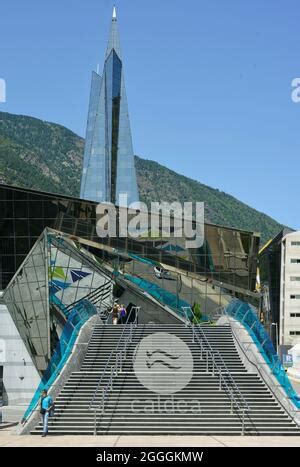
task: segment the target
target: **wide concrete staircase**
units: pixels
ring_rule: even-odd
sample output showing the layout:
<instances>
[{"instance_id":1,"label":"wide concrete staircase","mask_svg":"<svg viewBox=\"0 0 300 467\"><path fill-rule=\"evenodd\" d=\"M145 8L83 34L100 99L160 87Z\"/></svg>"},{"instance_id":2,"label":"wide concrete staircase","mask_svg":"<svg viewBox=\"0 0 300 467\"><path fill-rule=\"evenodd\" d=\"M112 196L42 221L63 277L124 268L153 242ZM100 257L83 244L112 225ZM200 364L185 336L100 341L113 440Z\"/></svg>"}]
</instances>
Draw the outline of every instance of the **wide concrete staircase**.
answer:
<instances>
[{"instance_id":1,"label":"wide concrete staircase","mask_svg":"<svg viewBox=\"0 0 300 467\"><path fill-rule=\"evenodd\" d=\"M104 413L101 412L102 390L108 383L109 372L102 379L100 387L99 381L104 369L114 363L115 359L112 352L119 342L124 325L97 325L94 330L81 370L73 373L57 398L55 416L49 420L49 433L53 435L72 434L94 434L96 429L97 434L128 434L154 435L171 434L194 435L242 435L243 415L232 402L225 385L221 385L218 371L213 372L211 359L206 352L201 353L201 348L197 340L193 341L191 329L182 325L161 325L147 324L136 327L127 349L127 356L121 371L114 377L112 390L108 392ZM204 325L203 329L206 337L215 355L217 366L224 369L221 357L237 387L250 409L244 416L244 433L256 435L300 435L300 430L273 396L267 387L257 374L248 372L239 357L229 326L216 326ZM143 338L154 333L162 333L165 349L167 338L165 333L177 336L187 345L193 359L193 370L188 384L173 394L158 394L140 382L138 362L134 367L135 352ZM169 371L167 384L171 389L176 377L167 363L177 351L170 337L169 354L164 364L159 361L148 370L146 380L154 381L161 388L166 386L166 372ZM31 434L41 434L41 424L33 430ZM223 381L228 377L223 373Z\"/></svg>"}]
</instances>

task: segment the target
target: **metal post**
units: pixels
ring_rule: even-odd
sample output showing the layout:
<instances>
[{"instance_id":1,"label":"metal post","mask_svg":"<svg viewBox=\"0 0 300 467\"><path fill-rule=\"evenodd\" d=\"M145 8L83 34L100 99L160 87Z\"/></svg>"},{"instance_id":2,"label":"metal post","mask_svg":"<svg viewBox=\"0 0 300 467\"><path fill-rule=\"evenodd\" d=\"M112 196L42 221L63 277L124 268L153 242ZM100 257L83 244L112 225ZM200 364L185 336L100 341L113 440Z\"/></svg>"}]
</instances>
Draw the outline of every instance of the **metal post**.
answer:
<instances>
[{"instance_id":1,"label":"metal post","mask_svg":"<svg viewBox=\"0 0 300 467\"><path fill-rule=\"evenodd\" d=\"M185 327L188 327L190 323L190 321L188 317L187 308L188 307L182 307L183 311L184 311L185 323Z\"/></svg>"},{"instance_id":2,"label":"metal post","mask_svg":"<svg viewBox=\"0 0 300 467\"><path fill-rule=\"evenodd\" d=\"M231 396L231 415L233 412L233 396L232 392L230 392Z\"/></svg>"},{"instance_id":3,"label":"metal post","mask_svg":"<svg viewBox=\"0 0 300 467\"><path fill-rule=\"evenodd\" d=\"M113 382L112 384L113 379L113 375L114 367L111 367L110 380L110 390L114 389L113 388Z\"/></svg>"},{"instance_id":4,"label":"metal post","mask_svg":"<svg viewBox=\"0 0 300 467\"><path fill-rule=\"evenodd\" d=\"M206 361L207 359L206 364L206 371L208 374L209 370L209 365L208 354L208 350L206 350Z\"/></svg>"},{"instance_id":5,"label":"metal post","mask_svg":"<svg viewBox=\"0 0 300 467\"><path fill-rule=\"evenodd\" d=\"M214 378L215 374L215 360L213 355L212 358L212 363L213 361L212 366L212 375Z\"/></svg>"},{"instance_id":6,"label":"metal post","mask_svg":"<svg viewBox=\"0 0 300 467\"><path fill-rule=\"evenodd\" d=\"M275 342L276 352L278 353L279 340L278 337L278 323L276 322L272 322L271 325L273 330L273 325L275 328ZM271 337L272 341L273 339L273 334Z\"/></svg>"},{"instance_id":7,"label":"metal post","mask_svg":"<svg viewBox=\"0 0 300 467\"><path fill-rule=\"evenodd\" d=\"M193 337L192 342L195 343L195 326L193 323L192 328L192 335Z\"/></svg>"},{"instance_id":8,"label":"metal post","mask_svg":"<svg viewBox=\"0 0 300 467\"><path fill-rule=\"evenodd\" d=\"M134 327L137 327L138 325L138 316L140 309L140 307L136 307L136 311L135 318Z\"/></svg>"},{"instance_id":9,"label":"metal post","mask_svg":"<svg viewBox=\"0 0 300 467\"><path fill-rule=\"evenodd\" d=\"M179 298L179 294L178 279L179 275L177 272L176 281L176 307L178 310Z\"/></svg>"},{"instance_id":10,"label":"metal post","mask_svg":"<svg viewBox=\"0 0 300 467\"><path fill-rule=\"evenodd\" d=\"M221 392L222 388L222 382L221 371L219 368L219 389Z\"/></svg>"},{"instance_id":11,"label":"metal post","mask_svg":"<svg viewBox=\"0 0 300 467\"><path fill-rule=\"evenodd\" d=\"M103 388L102 393L102 410L101 412L103 415L105 408L104 409L105 404L105 399L107 390L107 386L106 388Z\"/></svg>"},{"instance_id":12,"label":"metal post","mask_svg":"<svg viewBox=\"0 0 300 467\"><path fill-rule=\"evenodd\" d=\"M245 409L243 406L242 417L242 430L241 434L243 437L244 433L245 417Z\"/></svg>"},{"instance_id":13,"label":"metal post","mask_svg":"<svg viewBox=\"0 0 300 467\"><path fill-rule=\"evenodd\" d=\"M96 407L94 410L94 435L97 435L97 429L96 414Z\"/></svg>"}]
</instances>

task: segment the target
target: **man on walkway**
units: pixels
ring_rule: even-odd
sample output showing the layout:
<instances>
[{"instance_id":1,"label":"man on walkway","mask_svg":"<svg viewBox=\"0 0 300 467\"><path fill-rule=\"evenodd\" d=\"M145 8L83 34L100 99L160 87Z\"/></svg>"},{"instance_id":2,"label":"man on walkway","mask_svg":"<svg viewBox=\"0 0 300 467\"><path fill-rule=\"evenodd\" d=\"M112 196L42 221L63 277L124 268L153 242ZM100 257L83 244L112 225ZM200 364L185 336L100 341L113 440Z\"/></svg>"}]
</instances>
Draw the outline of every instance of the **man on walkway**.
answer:
<instances>
[{"instance_id":1,"label":"man on walkway","mask_svg":"<svg viewBox=\"0 0 300 467\"><path fill-rule=\"evenodd\" d=\"M48 421L51 409L53 408L53 399L48 395L47 390L43 390L41 396L41 407L40 411L42 419L43 429L43 433L42 437L45 437L48 433Z\"/></svg>"}]
</instances>

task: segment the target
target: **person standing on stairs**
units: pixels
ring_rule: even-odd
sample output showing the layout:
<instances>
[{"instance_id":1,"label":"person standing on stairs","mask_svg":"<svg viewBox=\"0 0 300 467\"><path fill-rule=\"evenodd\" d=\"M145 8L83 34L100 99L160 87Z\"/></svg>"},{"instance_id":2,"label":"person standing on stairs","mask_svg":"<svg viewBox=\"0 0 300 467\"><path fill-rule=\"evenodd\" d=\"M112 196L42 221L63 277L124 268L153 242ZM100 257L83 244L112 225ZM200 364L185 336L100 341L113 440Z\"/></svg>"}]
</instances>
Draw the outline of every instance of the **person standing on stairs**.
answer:
<instances>
[{"instance_id":1,"label":"person standing on stairs","mask_svg":"<svg viewBox=\"0 0 300 467\"><path fill-rule=\"evenodd\" d=\"M127 312L124 304L122 304L120 308L120 323L122 324L126 324L127 316Z\"/></svg>"},{"instance_id":2,"label":"person standing on stairs","mask_svg":"<svg viewBox=\"0 0 300 467\"><path fill-rule=\"evenodd\" d=\"M48 422L51 410L52 410L54 405L53 403L53 399L48 395L47 390L43 389L41 396L41 400L40 407L41 405L40 411L42 419L43 428L43 432L42 437L43 437L47 436L48 432Z\"/></svg>"},{"instance_id":3,"label":"person standing on stairs","mask_svg":"<svg viewBox=\"0 0 300 467\"><path fill-rule=\"evenodd\" d=\"M118 304L114 304L113 308L112 309L112 321L113 325L117 325L119 320L120 312L119 306Z\"/></svg>"}]
</instances>

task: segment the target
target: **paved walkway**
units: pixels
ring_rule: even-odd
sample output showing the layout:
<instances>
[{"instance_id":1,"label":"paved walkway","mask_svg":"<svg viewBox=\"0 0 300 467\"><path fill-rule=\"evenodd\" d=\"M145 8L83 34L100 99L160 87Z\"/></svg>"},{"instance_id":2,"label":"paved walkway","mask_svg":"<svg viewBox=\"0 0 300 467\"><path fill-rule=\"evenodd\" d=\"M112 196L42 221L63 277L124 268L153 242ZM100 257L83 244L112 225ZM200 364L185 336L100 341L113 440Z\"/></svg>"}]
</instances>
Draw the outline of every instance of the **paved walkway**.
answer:
<instances>
[{"instance_id":1,"label":"paved walkway","mask_svg":"<svg viewBox=\"0 0 300 467\"><path fill-rule=\"evenodd\" d=\"M19 404L21 405L1 406L0 411L2 415L2 421L5 422L19 422L22 418L23 415L25 411L28 406L28 404L24 405L25 404Z\"/></svg>"},{"instance_id":2,"label":"paved walkway","mask_svg":"<svg viewBox=\"0 0 300 467\"><path fill-rule=\"evenodd\" d=\"M20 436L16 435L10 430L0 430L0 447L32 447L45 446L52 447L56 446L71 447L75 446L108 447L168 447L172 448L187 447L244 447L248 446L252 447L273 446L300 447L300 436L294 437L282 436L266 437L262 436L258 437L250 437L246 436L242 437L224 436L50 436L43 438L40 436Z\"/></svg>"}]
</instances>

